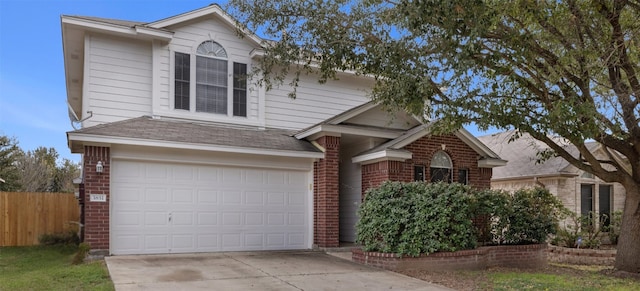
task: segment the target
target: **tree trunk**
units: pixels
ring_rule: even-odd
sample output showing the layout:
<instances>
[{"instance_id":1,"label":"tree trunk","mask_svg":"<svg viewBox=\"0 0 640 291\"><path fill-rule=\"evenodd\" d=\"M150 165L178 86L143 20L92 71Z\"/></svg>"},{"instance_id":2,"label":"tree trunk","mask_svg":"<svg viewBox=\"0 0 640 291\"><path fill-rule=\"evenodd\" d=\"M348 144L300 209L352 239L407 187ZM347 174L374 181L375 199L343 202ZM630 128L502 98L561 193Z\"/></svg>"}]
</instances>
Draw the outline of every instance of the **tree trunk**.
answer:
<instances>
[{"instance_id":1,"label":"tree trunk","mask_svg":"<svg viewBox=\"0 0 640 291\"><path fill-rule=\"evenodd\" d=\"M626 195L625 205L622 219L622 223L617 248L617 253L615 263L615 268L622 271L636 273L640 273L640 187L637 183L630 186L625 185Z\"/></svg>"}]
</instances>

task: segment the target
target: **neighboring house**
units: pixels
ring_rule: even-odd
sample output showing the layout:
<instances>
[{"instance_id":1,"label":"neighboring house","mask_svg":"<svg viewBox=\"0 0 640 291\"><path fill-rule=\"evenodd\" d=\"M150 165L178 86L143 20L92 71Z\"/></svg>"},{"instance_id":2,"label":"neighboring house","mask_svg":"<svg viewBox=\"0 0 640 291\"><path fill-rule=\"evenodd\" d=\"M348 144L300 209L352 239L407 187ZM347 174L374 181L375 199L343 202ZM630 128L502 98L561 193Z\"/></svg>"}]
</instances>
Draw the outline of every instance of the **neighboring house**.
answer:
<instances>
[{"instance_id":1,"label":"neighboring house","mask_svg":"<svg viewBox=\"0 0 640 291\"><path fill-rule=\"evenodd\" d=\"M247 31L239 38L234 20L216 4L150 23L73 16L61 16L67 91L71 119L83 128L67 133L70 150L83 155L84 240L94 249L109 254L125 254L300 249L339 246L340 241L354 241L357 210L366 190L388 180L458 181L479 187L489 188L493 168L506 162L464 129L450 135L433 137L421 119L402 112L390 113L370 101L366 94L373 84L372 79L347 73L339 74L340 80L319 84L313 76L303 76L295 100L287 96L291 88L284 86L268 91L244 77L263 53L263 40Z\"/></svg>"},{"instance_id":2,"label":"neighboring house","mask_svg":"<svg viewBox=\"0 0 640 291\"><path fill-rule=\"evenodd\" d=\"M625 189L618 183L607 183L596 177L573 166L562 157L553 157L542 163L538 163L537 153L549 147L542 142L535 140L528 133L513 141L509 141L513 135L513 131L506 132L483 136L478 138L500 156L508 161L506 166L494 169L490 188L513 191L523 188L544 187L561 200L566 207L578 214L586 215L591 211L609 215L614 211L623 210L625 197ZM604 160L607 156L600 144L595 142L586 143L587 148L597 157ZM579 155L574 146L569 151L576 155Z\"/></svg>"}]
</instances>

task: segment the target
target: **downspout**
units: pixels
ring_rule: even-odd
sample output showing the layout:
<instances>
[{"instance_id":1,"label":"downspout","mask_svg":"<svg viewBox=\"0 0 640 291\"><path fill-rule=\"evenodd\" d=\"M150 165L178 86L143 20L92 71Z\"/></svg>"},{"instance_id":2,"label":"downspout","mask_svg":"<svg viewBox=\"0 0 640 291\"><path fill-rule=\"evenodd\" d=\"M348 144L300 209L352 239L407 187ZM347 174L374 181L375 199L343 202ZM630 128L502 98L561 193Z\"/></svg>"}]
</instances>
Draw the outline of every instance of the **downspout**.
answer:
<instances>
[{"instance_id":1,"label":"downspout","mask_svg":"<svg viewBox=\"0 0 640 291\"><path fill-rule=\"evenodd\" d=\"M534 180L534 184L538 186L540 186L544 189L547 189L545 184L541 182L540 181L538 177L534 177L533 180Z\"/></svg>"}]
</instances>

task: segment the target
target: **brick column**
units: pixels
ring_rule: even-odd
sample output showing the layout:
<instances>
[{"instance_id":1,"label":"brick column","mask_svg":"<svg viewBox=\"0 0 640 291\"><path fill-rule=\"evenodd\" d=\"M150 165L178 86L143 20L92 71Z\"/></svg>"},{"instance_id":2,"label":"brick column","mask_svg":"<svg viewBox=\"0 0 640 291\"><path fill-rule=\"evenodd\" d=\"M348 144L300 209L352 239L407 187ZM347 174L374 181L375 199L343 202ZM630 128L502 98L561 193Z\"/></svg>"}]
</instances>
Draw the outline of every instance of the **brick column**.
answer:
<instances>
[{"instance_id":1,"label":"brick column","mask_svg":"<svg viewBox=\"0 0 640 291\"><path fill-rule=\"evenodd\" d=\"M109 218L110 190L110 148L106 147L90 146L85 146L83 162L84 186L85 190L84 233L84 242L90 244L92 253L102 253L107 255L109 250ZM101 202L91 201L90 194L105 194L107 202ZM100 160L103 164L103 173L96 173L96 166Z\"/></svg>"},{"instance_id":2,"label":"brick column","mask_svg":"<svg viewBox=\"0 0 640 291\"><path fill-rule=\"evenodd\" d=\"M326 149L325 157L316 162L314 169L314 244L320 247L339 247L339 161L340 137L324 136L315 141Z\"/></svg>"}]
</instances>

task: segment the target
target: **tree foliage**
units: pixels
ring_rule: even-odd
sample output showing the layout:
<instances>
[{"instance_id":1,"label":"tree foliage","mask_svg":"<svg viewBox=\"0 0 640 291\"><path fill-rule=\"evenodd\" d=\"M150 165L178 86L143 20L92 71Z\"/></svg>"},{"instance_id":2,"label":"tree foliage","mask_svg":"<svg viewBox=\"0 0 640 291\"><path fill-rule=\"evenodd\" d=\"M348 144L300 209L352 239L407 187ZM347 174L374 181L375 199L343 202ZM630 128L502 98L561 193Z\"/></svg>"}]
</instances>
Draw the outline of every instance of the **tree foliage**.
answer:
<instances>
[{"instance_id":1,"label":"tree foliage","mask_svg":"<svg viewBox=\"0 0 640 291\"><path fill-rule=\"evenodd\" d=\"M6 183L0 183L0 191L43 192L74 192L73 179L79 177L80 173L80 168L78 164L64 158L58 165L59 157L58 152L53 148L39 147L32 151L24 151L18 146L18 142L14 139L9 138L5 136L0 136L0 178L4 179Z\"/></svg>"},{"instance_id":2,"label":"tree foliage","mask_svg":"<svg viewBox=\"0 0 640 291\"><path fill-rule=\"evenodd\" d=\"M15 191L19 190L21 186L19 183L19 172L15 162L17 157L21 151L16 140L14 138L10 138L6 136L0 136L0 177L4 182L0 181L0 191Z\"/></svg>"},{"instance_id":3,"label":"tree foliage","mask_svg":"<svg viewBox=\"0 0 640 291\"><path fill-rule=\"evenodd\" d=\"M637 0L567 0L563 1L505 0L422 0L418 1L369 0L353 1L231 0L231 9L240 27L263 33L270 41L264 44L264 56L256 70L267 89L288 81L294 97L299 74L314 73L321 82L341 76L339 72L346 71L372 78L376 81L371 93L373 99L391 108L402 108L419 115L424 112L439 121L435 129L444 132L453 130L473 121L481 128L516 129L515 139L525 132L548 145L550 149L543 156L561 156L577 168L594 174L608 182L619 182L625 187L627 194L616 266L627 271L640 272L640 244L634 243L640 236L640 4ZM584 144L591 139L602 143L609 159L597 159ZM574 155L569 147L578 149Z\"/></svg>"}]
</instances>

